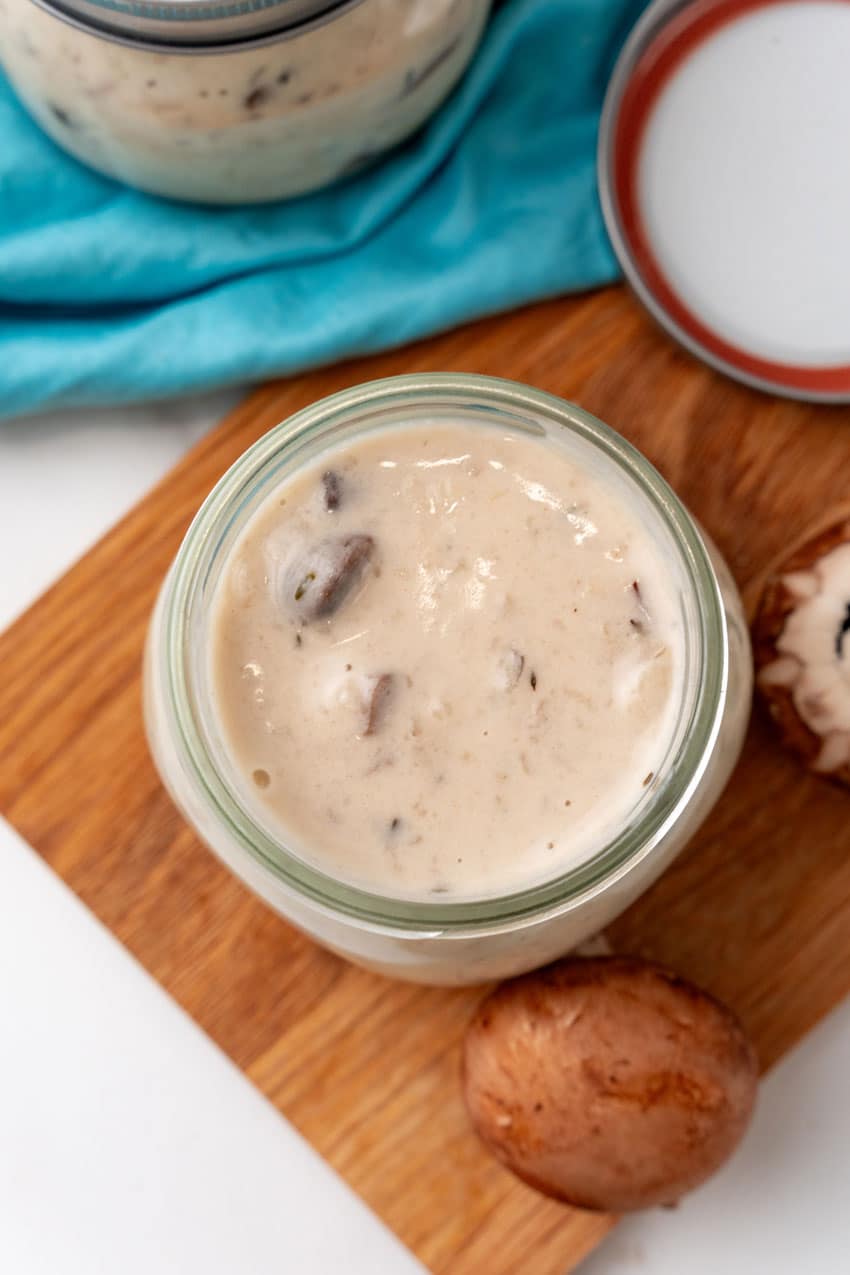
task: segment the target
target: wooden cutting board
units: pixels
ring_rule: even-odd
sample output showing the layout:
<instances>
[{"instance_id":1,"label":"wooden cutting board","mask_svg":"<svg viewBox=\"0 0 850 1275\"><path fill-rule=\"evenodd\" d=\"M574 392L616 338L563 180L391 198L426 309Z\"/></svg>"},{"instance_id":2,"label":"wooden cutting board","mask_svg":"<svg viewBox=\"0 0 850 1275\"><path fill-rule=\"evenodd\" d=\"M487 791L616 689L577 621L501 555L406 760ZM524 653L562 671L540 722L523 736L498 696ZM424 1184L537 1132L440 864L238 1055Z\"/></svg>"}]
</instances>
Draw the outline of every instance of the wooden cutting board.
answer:
<instances>
[{"instance_id":1,"label":"wooden cutting board","mask_svg":"<svg viewBox=\"0 0 850 1275\"><path fill-rule=\"evenodd\" d=\"M849 497L850 410L785 403L738 387L690 359L655 329L624 290L617 288L487 321L404 350L272 384L254 394L0 639L0 810L178 1001L435 1273L460 1275L564 1275L603 1236L611 1220L558 1207L521 1185L485 1155L468 1129L458 1089L459 1040L481 990L444 991L396 984L360 971L318 948L264 908L205 851L176 814L158 782L145 747L140 710L140 662L146 622L159 583L198 504L220 474L264 430L316 398L365 379L410 371L465 370L514 377L575 400L623 432L656 463L721 545L751 608L766 570L792 541L816 528ZM662 959L733 1004L754 1037L767 1067L850 988L850 796L800 772L756 713L742 762L724 798L694 843L659 883L608 931L614 947Z\"/></svg>"}]
</instances>

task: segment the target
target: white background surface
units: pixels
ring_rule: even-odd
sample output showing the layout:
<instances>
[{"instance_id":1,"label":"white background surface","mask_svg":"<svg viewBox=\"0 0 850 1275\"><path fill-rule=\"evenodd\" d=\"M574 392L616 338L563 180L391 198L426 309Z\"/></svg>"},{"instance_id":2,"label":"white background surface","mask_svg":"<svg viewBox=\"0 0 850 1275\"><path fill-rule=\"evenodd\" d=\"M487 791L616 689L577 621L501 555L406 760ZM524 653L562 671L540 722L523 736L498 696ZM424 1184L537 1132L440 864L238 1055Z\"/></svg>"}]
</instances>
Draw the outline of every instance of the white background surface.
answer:
<instances>
[{"instance_id":1,"label":"white background surface","mask_svg":"<svg viewBox=\"0 0 850 1275\"><path fill-rule=\"evenodd\" d=\"M389 1271L415 1275L423 1269L375 1220L324 1163L99 924L30 849L3 841L0 969L16 972L3 988L2 1069L4 1095L0 1108L0 1269L13 1275L263 1275L269 1272Z\"/></svg>"},{"instance_id":2,"label":"white background surface","mask_svg":"<svg viewBox=\"0 0 850 1275\"><path fill-rule=\"evenodd\" d=\"M421 1269L182 1012L0 820L0 1273L12 1275L219 1275L405 1275ZM583 1268L582 1275L800 1275L825 1275L850 1269L850 1213L846 1201L850 1148L850 1005L844 1005L773 1072L764 1085L752 1133L726 1171L673 1212L660 1211L625 1222ZM234 400L219 394L203 401L106 413L77 413L0 425L0 626L7 623L137 499Z\"/></svg>"}]
</instances>

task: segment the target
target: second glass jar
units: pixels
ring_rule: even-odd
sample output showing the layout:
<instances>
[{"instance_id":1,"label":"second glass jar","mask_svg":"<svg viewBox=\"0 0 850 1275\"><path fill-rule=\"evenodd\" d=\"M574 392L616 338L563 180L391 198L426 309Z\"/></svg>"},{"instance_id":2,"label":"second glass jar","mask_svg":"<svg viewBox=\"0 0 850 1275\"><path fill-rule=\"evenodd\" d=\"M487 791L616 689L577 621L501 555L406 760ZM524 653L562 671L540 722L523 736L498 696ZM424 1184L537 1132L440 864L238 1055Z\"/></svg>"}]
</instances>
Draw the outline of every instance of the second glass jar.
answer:
<instances>
[{"instance_id":1,"label":"second glass jar","mask_svg":"<svg viewBox=\"0 0 850 1275\"><path fill-rule=\"evenodd\" d=\"M356 173L417 129L445 98L463 73L479 41L491 0L337 0L336 4L286 0L213 0L201 6L194 0L114 4L109 0L0 0L0 61L23 104L56 142L92 167L142 190L183 200L217 203L261 202L299 195Z\"/></svg>"}]
</instances>

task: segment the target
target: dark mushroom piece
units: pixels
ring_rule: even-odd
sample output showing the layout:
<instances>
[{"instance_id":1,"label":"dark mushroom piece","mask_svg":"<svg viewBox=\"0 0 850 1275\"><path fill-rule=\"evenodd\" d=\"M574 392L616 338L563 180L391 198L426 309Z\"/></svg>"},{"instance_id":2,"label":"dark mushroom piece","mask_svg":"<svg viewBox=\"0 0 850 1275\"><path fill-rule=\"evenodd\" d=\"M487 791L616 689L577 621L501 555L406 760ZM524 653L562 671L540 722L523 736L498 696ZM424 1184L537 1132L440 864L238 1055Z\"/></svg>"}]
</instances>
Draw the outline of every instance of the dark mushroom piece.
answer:
<instances>
[{"instance_id":1,"label":"dark mushroom piece","mask_svg":"<svg viewBox=\"0 0 850 1275\"><path fill-rule=\"evenodd\" d=\"M371 536L362 534L326 537L295 558L284 571L280 585L280 600L290 615L303 624L330 617L337 611L361 578L374 553L375 543Z\"/></svg>"},{"instance_id":2,"label":"dark mushroom piece","mask_svg":"<svg viewBox=\"0 0 850 1275\"><path fill-rule=\"evenodd\" d=\"M339 509L342 497L342 479L336 470L326 470L322 476L322 482L324 506L327 512L335 512Z\"/></svg>"},{"instance_id":3,"label":"dark mushroom piece","mask_svg":"<svg viewBox=\"0 0 850 1275\"><path fill-rule=\"evenodd\" d=\"M383 724L388 706L393 694L394 686L394 679L392 674L383 674L377 676L369 677L366 682L366 689L364 701L364 728L361 733L365 736L375 735Z\"/></svg>"}]
</instances>

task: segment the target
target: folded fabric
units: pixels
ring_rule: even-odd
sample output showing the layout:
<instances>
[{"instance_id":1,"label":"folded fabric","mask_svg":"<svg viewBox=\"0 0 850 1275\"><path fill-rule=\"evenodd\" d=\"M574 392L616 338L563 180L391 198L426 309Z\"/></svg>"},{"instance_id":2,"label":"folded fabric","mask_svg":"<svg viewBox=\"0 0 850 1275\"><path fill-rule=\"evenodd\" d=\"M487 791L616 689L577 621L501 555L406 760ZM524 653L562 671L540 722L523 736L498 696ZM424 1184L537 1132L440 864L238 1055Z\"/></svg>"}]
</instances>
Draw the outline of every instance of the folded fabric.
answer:
<instances>
[{"instance_id":1,"label":"folded fabric","mask_svg":"<svg viewBox=\"0 0 850 1275\"><path fill-rule=\"evenodd\" d=\"M604 85L619 44L643 4L632 0L508 0L496 9L473 65L446 105L414 139L366 174L318 194L271 206L219 209L177 204L144 196L96 175L53 145L22 110L4 79L0 85L0 415L9 416L54 406L125 402L288 373L355 354L372 352L535 299L605 283L618 274L600 214L595 181L595 140Z\"/></svg>"}]
</instances>

